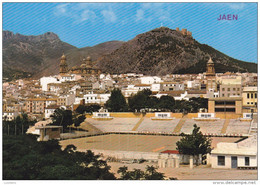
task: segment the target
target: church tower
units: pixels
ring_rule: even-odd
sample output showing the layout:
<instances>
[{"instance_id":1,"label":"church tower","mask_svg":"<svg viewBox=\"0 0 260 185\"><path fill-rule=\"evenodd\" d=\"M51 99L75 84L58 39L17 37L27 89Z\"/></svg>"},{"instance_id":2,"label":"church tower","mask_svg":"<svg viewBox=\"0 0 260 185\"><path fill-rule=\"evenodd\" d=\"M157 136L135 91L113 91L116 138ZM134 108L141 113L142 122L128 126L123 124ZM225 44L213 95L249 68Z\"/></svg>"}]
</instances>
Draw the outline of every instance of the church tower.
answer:
<instances>
[{"instance_id":1,"label":"church tower","mask_svg":"<svg viewBox=\"0 0 260 185\"><path fill-rule=\"evenodd\" d=\"M217 91L216 77L215 74L214 62L212 61L211 56L209 60L207 63L206 77L207 81L206 88L207 91Z\"/></svg>"},{"instance_id":2,"label":"church tower","mask_svg":"<svg viewBox=\"0 0 260 185\"><path fill-rule=\"evenodd\" d=\"M60 61L60 74L66 74L68 71L68 67L66 63L66 56L64 54L63 52L63 54Z\"/></svg>"}]
</instances>

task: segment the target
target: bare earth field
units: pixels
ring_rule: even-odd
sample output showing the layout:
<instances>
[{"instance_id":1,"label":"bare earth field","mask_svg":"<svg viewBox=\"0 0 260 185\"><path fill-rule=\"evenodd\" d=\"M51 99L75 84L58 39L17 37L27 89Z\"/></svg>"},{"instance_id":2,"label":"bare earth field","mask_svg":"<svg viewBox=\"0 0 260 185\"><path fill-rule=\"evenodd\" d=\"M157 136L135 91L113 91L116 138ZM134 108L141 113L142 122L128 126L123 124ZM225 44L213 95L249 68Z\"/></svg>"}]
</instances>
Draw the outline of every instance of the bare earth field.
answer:
<instances>
[{"instance_id":1,"label":"bare earth field","mask_svg":"<svg viewBox=\"0 0 260 185\"><path fill-rule=\"evenodd\" d=\"M84 151L94 149L106 150L125 151L129 151L152 152L161 152L165 150L176 150L176 142L182 137L178 136L168 136L150 135L146 135L116 134L111 134L109 135L104 135L89 137L74 139L63 140L59 143L63 146L61 147L66 147L67 145L72 144L76 146L79 151ZM235 142L241 138L221 137L212 137L212 147L216 147L217 142Z\"/></svg>"},{"instance_id":2,"label":"bare earth field","mask_svg":"<svg viewBox=\"0 0 260 185\"><path fill-rule=\"evenodd\" d=\"M72 144L76 146L78 151L84 151L93 149L102 150L127 151L152 152L158 153L167 150L176 150L176 143L181 137L177 136L141 135L121 134L123 135L113 134L105 135L89 137L75 139L61 140L60 143L64 149L67 145ZM177 180L257 180L257 170L247 170L225 169L213 169L208 166L202 165L191 169L186 165L181 165L180 168L161 168L157 171L164 173L168 177L174 177L179 179ZM111 171L117 175L118 168L124 166L128 166L128 169L131 170L135 168L145 170L146 165L152 165L157 166L157 163L147 162L140 164L135 163L131 164L122 163L118 162L107 162L111 167ZM241 138L223 137L212 137L212 147L216 147L217 142L236 142Z\"/></svg>"}]
</instances>

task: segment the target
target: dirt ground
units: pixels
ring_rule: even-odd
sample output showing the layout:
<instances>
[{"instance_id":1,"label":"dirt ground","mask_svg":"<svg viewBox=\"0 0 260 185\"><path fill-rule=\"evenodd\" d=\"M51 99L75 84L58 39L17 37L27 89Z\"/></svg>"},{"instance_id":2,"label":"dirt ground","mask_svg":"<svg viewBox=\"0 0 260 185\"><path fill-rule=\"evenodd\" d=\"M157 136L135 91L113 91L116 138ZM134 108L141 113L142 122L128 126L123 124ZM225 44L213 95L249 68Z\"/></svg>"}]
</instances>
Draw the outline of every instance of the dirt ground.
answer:
<instances>
[{"instance_id":1,"label":"dirt ground","mask_svg":"<svg viewBox=\"0 0 260 185\"><path fill-rule=\"evenodd\" d=\"M188 165L181 165L180 168L159 168L158 171L162 173L167 177L174 177L178 179L179 180L257 180L257 170L247 170L225 169L213 169L208 166L200 165L202 166L195 167L191 170ZM147 165L152 165L156 166L158 164L154 163L147 163L147 162L140 164L135 163L133 164L128 164L116 162L110 162L108 163L111 167L111 172L115 173L115 174L118 178L119 176L117 173L118 168L123 166L127 166L129 171L135 169L133 168L144 170Z\"/></svg>"},{"instance_id":2,"label":"dirt ground","mask_svg":"<svg viewBox=\"0 0 260 185\"><path fill-rule=\"evenodd\" d=\"M176 150L176 142L181 138L178 136L165 136L129 135L125 134L121 135L113 134L105 135L75 139L61 140L60 143L64 149L64 147L69 144L72 144L76 146L78 151L84 151L94 149L124 151L157 152L155 153L161 152L165 150ZM181 165L180 168L161 168L157 171L164 173L168 177L174 177L180 180L257 180L257 170L247 170L225 169L213 169L208 166L203 166L203 165L190 169L189 166ZM131 170L135 168L145 170L146 165L152 165L157 166L157 163L152 163L148 162L140 164L135 163L131 164L122 163L116 162L107 162L111 167L112 172L116 174L118 168L124 166L124 165L130 167L127 169ZM241 138L221 137L212 137L212 147L216 147L217 142L235 142Z\"/></svg>"},{"instance_id":3,"label":"dirt ground","mask_svg":"<svg viewBox=\"0 0 260 185\"><path fill-rule=\"evenodd\" d=\"M124 134L120 135L116 134L108 134L110 135L105 135L89 137L82 138L76 139L61 140L60 143L64 148L67 145L72 144L76 146L78 150L83 151L94 149L106 150L129 151L152 152L161 152L165 150L176 150L176 142L182 137L178 136L170 136L148 135L136 135ZM212 137L212 147L216 147L217 142L235 142L241 138L221 137Z\"/></svg>"}]
</instances>

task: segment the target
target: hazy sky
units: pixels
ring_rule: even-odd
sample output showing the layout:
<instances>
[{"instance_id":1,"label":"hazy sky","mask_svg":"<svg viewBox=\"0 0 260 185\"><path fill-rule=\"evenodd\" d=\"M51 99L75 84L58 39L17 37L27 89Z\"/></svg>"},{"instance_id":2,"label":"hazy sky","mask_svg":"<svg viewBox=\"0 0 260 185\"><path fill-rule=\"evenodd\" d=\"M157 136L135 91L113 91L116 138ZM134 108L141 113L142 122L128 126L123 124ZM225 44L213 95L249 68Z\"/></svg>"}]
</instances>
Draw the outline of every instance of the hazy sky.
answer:
<instances>
[{"instance_id":1,"label":"hazy sky","mask_svg":"<svg viewBox=\"0 0 260 185\"><path fill-rule=\"evenodd\" d=\"M38 35L50 31L56 33L64 41L78 47L92 46L106 41L115 40L129 41L138 34L143 33L163 25L173 29L180 28L186 28L192 32L194 38L201 43L207 44L224 53L234 58L250 62L257 62L257 3L3 3L3 29L26 35ZM224 20L218 21L217 18L224 14L234 14L238 16L238 20Z\"/></svg>"}]
</instances>

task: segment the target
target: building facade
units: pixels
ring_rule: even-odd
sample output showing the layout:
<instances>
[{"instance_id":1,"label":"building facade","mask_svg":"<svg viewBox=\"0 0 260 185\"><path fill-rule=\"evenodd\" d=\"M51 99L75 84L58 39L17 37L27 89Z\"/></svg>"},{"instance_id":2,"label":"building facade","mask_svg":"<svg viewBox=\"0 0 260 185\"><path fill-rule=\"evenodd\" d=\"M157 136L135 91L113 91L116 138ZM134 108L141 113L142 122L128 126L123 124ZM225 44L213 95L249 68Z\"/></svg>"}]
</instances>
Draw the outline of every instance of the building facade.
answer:
<instances>
[{"instance_id":1,"label":"building facade","mask_svg":"<svg viewBox=\"0 0 260 185\"><path fill-rule=\"evenodd\" d=\"M220 96L218 97L241 97L242 95L242 86L238 84L232 84L228 85L220 85Z\"/></svg>"}]
</instances>

